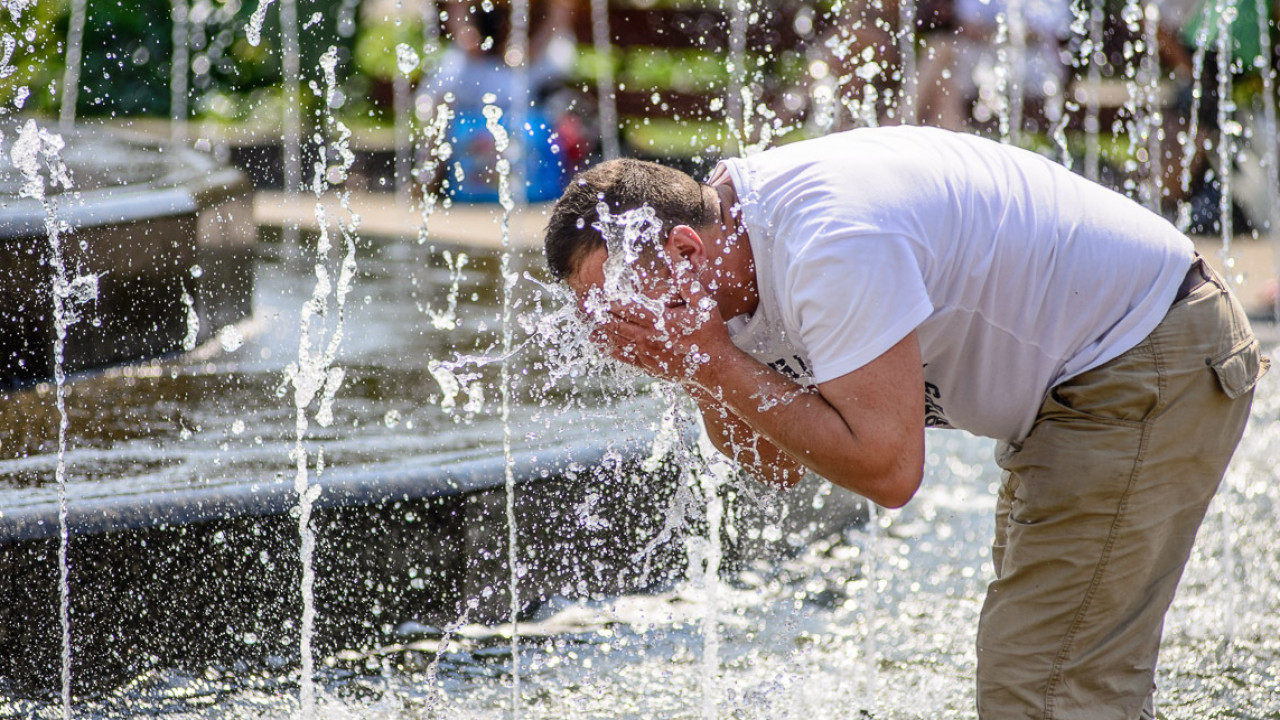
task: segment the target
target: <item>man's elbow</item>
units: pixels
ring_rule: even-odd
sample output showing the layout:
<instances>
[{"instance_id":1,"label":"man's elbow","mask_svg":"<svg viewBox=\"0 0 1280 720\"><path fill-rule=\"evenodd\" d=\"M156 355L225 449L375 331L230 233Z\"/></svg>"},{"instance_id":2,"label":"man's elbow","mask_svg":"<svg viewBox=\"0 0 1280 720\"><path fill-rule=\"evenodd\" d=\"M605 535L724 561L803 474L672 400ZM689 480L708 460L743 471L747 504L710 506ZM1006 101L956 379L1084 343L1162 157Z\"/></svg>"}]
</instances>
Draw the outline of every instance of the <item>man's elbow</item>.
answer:
<instances>
[{"instance_id":1,"label":"man's elbow","mask_svg":"<svg viewBox=\"0 0 1280 720\"><path fill-rule=\"evenodd\" d=\"M886 508L895 509L905 506L915 495L922 481L923 473L922 468L913 471L904 472L879 484L874 495L868 495L869 499Z\"/></svg>"},{"instance_id":2,"label":"man's elbow","mask_svg":"<svg viewBox=\"0 0 1280 720\"><path fill-rule=\"evenodd\" d=\"M923 464L904 464L900 466L874 475L870 477L865 476L840 482L838 479L833 481L862 495L879 505L891 509L897 509L907 504L914 496L921 484L923 475Z\"/></svg>"},{"instance_id":3,"label":"man's elbow","mask_svg":"<svg viewBox=\"0 0 1280 720\"><path fill-rule=\"evenodd\" d=\"M884 447L882 451L874 456L880 459L871 468L871 489L874 494L867 494L868 498L886 508L894 509L902 507L912 499L922 483L924 464L924 445L923 428L915 432L903 432L895 436L896 442Z\"/></svg>"}]
</instances>

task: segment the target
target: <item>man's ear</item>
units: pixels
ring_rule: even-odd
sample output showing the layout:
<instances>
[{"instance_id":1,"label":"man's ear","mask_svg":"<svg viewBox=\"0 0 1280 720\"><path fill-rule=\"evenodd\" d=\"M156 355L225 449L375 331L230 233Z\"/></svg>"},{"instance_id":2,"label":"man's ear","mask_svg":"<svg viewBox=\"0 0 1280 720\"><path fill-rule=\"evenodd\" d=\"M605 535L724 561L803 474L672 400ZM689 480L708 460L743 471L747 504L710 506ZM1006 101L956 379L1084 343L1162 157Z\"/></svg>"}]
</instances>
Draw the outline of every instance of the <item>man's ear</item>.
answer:
<instances>
[{"instance_id":1,"label":"man's ear","mask_svg":"<svg viewBox=\"0 0 1280 720\"><path fill-rule=\"evenodd\" d=\"M671 259L682 258L696 265L703 263L707 258L705 245L703 240L696 230L687 225L678 225L669 232L665 248L666 252Z\"/></svg>"}]
</instances>

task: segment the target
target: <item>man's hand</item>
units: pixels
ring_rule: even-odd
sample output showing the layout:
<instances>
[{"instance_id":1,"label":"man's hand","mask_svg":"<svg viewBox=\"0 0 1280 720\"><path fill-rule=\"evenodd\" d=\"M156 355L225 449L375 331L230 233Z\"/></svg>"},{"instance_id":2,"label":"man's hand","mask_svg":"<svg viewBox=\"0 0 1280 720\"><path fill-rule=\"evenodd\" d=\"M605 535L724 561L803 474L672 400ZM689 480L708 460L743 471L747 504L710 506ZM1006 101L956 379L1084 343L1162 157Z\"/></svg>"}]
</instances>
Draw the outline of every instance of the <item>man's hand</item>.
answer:
<instances>
[{"instance_id":1,"label":"man's hand","mask_svg":"<svg viewBox=\"0 0 1280 720\"><path fill-rule=\"evenodd\" d=\"M663 310L660 316L635 304L613 303L609 309L609 319L596 328L596 337L616 359L635 366L649 374L687 385L694 383L705 366L725 353L736 351L715 301L689 261L683 258L669 260L670 271L669 288L663 295Z\"/></svg>"},{"instance_id":2,"label":"man's hand","mask_svg":"<svg viewBox=\"0 0 1280 720\"><path fill-rule=\"evenodd\" d=\"M726 418L725 429L748 428L760 438L739 438L740 432L724 432L720 449L733 457L735 449L754 446L756 463L770 466L757 475L787 484L797 463L833 482L888 507L900 507L913 496L921 481L924 455L924 381L919 347L914 331L860 369L808 389L752 358L733 344L707 282L712 276L703 255L670 253L650 268L639 268L647 297L662 302L611 305L595 336L615 358L686 387L707 416ZM718 416L724 410L734 417Z\"/></svg>"}]
</instances>

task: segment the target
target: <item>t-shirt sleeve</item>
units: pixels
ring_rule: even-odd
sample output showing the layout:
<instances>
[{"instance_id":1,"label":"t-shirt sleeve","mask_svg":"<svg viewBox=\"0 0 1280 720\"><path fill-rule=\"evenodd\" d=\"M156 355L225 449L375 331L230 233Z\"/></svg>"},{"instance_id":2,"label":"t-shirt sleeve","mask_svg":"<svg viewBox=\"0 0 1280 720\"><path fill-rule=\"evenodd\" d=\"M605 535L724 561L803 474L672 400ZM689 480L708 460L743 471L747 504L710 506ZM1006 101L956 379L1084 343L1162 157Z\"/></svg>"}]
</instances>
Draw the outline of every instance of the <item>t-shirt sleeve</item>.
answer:
<instances>
[{"instance_id":1,"label":"t-shirt sleeve","mask_svg":"<svg viewBox=\"0 0 1280 720\"><path fill-rule=\"evenodd\" d=\"M925 286L921 265L909 240L901 236L859 234L843 237L830 237L806 244L789 265L783 295L792 326L798 329L800 340L810 356L815 384L832 380L865 366L903 339L930 316L934 308Z\"/></svg>"}]
</instances>

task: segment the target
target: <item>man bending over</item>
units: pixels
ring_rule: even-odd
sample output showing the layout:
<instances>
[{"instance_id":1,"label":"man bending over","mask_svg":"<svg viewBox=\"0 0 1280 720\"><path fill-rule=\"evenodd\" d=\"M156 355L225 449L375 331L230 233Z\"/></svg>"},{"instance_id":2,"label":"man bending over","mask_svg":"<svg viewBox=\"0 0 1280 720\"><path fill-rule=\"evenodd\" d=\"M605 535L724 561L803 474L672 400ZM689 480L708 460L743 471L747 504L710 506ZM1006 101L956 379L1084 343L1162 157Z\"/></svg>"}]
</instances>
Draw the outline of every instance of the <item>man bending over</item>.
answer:
<instances>
[{"instance_id":1,"label":"man bending over","mask_svg":"<svg viewBox=\"0 0 1280 720\"><path fill-rule=\"evenodd\" d=\"M925 426L958 428L996 439L1003 480L996 506L995 569L978 626L977 708L981 718L1132 719L1151 716L1154 673L1162 624L1201 521L1245 427L1255 382L1269 367L1236 300L1175 227L1140 206L1033 153L970 136L925 127L859 129L720 163L708 185L663 166L631 160L606 162L575 177L553 211L545 237L548 265L595 314L597 338L619 359L681 384L698 403L714 443L764 480L788 486L807 470L890 508L908 503L922 482ZM607 248L596 225L601 201L612 215L649 205L662 223L661 237L633 265L647 302L618 302L602 295Z\"/></svg>"}]
</instances>

